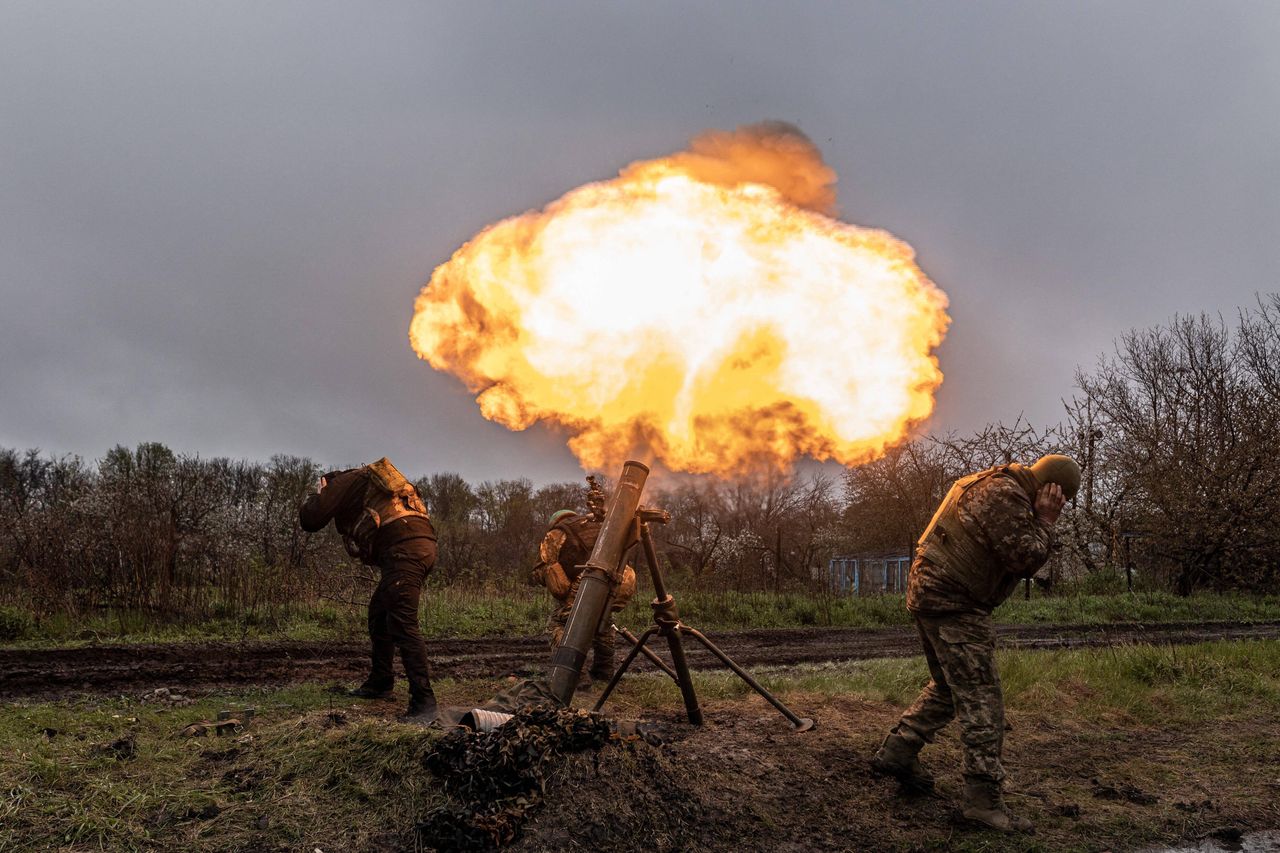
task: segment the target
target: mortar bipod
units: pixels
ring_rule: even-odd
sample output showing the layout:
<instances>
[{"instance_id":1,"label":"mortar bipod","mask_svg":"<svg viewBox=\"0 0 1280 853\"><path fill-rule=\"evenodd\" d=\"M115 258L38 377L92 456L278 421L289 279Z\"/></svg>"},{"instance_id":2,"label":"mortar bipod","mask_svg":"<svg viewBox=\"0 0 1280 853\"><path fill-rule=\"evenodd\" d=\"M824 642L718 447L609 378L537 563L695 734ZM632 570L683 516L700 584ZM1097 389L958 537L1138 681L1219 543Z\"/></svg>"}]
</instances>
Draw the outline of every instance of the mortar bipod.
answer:
<instances>
[{"instance_id":1,"label":"mortar bipod","mask_svg":"<svg viewBox=\"0 0 1280 853\"><path fill-rule=\"evenodd\" d=\"M674 672L663 666L675 679L680 688L690 724L702 725L703 716L697 699L684 650L683 637L687 635L697 641L790 721L796 733L806 731L816 726L813 719L799 717L699 631L680 622L676 601L667 591L661 574L648 524L649 520L666 523L669 513L641 508L636 517L640 539L653 584L656 598L651 602L655 623L636 639L632 648L616 670L592 710L599 712L636 657L642 652L652 659L657 657L645 645L655 635L665 636L671 653Z\"/></svg>"}]
</instances>

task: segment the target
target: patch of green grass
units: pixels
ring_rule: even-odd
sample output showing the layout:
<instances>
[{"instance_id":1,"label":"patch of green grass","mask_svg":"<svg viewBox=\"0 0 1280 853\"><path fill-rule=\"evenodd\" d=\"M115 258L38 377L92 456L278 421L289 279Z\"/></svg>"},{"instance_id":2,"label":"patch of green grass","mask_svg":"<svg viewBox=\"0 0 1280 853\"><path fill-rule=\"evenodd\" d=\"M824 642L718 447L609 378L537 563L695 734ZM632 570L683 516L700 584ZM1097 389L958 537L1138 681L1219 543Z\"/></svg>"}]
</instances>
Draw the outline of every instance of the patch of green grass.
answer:
<instances>
[{"instance_id":1,"label":"patch of green grass","mask_svg":"<svg viewBox=\"0 0 1280 853\"><path fill-rule=\"evenodd\" d=\"M1201 593L1184 597L1161 591L1122 592L1113 594L1072 594L1053 596L1034 594L1030 600L1024 599L1021 590L994 612L996 621L1006 624L1062 623L1101 624L1124 622L1160 623L1206 621L1264 621L1280 619L1280 595L1261 595Z\"/></svg>"},{"instance_id":2,"label":"patch of green grass","mask_svg":"<svg viewBox=\"0 0 1280 853\"><path fill-rule=\"evenodd\" d=\"M525 636L539 633L544 629L548 616L555 607L554 599L541 588L530 587L525 591L493 592L461 590L437 590L424 596L424 631L428 637Z\"/></svg>"},{"instance_id":3,"label":"patch of green grass","mask_svg":"<svg viewBox=\"0 0 1280 853\"><path fill-rule=\"evenodd\" d=\"M1280 643L1273 641L1225 641L1189 646L1130 645L1108 649L1059 651L1037 656L1009 651L1000 656L1002 679L1011 703L1041 710L1072 707L1083 713L1120 713L1145 724L1159 725L1174 719L1189 722L1201 722L1262 707L1280 708Z\"/></svg>"},{"instance_id":4,"label":"patch of green grass","mask_svg":"<svg viewBox=\"0 0 1280 853\"><path fill-rule=\"evenodd\" d=\"M436 794L420 760L435 733L371 717L329 713L333 696L316 686L203 699L190 706L176 707L124 700L9 706L0 716L0 848L47 849L64 845L112 850L188 846L204 849L312 848L337 844L339 849L371 846L376 835L393 829L399 839ZM255 705L259 715L242 735L191 738L178 735L187 723ZM132 746L112 749L124 737Z\"/></svg>"},{"instance_id":5,"label":"patch of green grass","mask_svg":"<svg viewBox=\"0 0 1280 853\"><path fill-rule=\"evenodd\" d=\"M782 629L814 627L879 627L910 623L903 597L893 595L859 598L803 593L739 592L681 592L677 590L675 594L682 617L691 623L712 630L726 630L764 628ZM642 629L652 623L651 596L638 594L619 615L620 622Z\"/></svg>"},{"instance_id":6,"label":"patch of green grass","mask_svg":"<svg viewBox=\"0 0 1280 853\"><path fill-rule=\"evenodd\" d=\"M1008 707L1039 712L1067 711L1091 719L1103 714L1120 715L1139 724L1200 722L1263 707L1280 711L1280 641L1221 641L1187 646L1128 645L1105 649L1038 651L1001 650L997 656ZM824 697L846 696L903 706L909 704L930 677L922 657L754 668L750 673L768 689L780 695L800 693ZM627 702L648 708L669 704L679 695L674 684L662 674L628 676L621 687ZM699 696L711 699L735 699L751 694L750 687L726 671L698 671L693 675Z\"/></svg>"},{"instance_id":7,"label":"patch of green grass","mask_svg":"<svg viewBox=\"0 0 1280 853\"><path fill-rule=\"evenodd\" d=\"M1023 599L1021 591L994 612L995 621L1004 624L1105 624L1129 622L1260 621L1280 619L1280 596L1204 593L1186 597L1155 591L1108 594L1071 594L1053 597L1035 591L1031 599ZM887 595L861 598L789 593L678 593L681 615L691 623L712 630L763 628L834 627L867 628L911 624L903 595ZM638 595L619 616L622 621L634 626L646 626L651 620L648 598Z\"/></svg>"},{"instance_id":8,"label":"patch of green grass","mask_svg":"<svg viewBox=\"0 0 1280 853\"><path fill-rule=\"evenodd\" d=\"M0 646L39 647L102 643L146 643L285 640L302 641L363 640L367 613L362 603L341 604L321 601L296 603L287 609L252 611L178 623L158 622L130 612L94 614L82 617L59 614L36 621L16 606L5 606L7 633L0 633ZM1089 624L1280 620L1280 597L1206 593L1185 597L1145 590L1137 593L1044 595L1036 591L1028 601L1019 593L995 611L995 620L1003 624ZM685 620L706 630L785 629L814 627L870 628L911 624L902 595L856 598L798 593L676 591L680 611ZM429 588L423 595L423 630L428 638L452 638L537 635L542 632L555 603L543 589L531 587L495 589ZM652 624L649 593L641 591L617 617L618 623L640 631Z\"/></svg>"},{"instance_id":9,"label":"patch of green grass","mask_svg":"<svg viewBox=\"0 0 1280 853\"><path fill-rule=\"evenodd\" d=\"M0 606L0 642L8 642L20 639L32 631L34 624L29 614L23 610L13 606Z\"/></svg>"}]
</instances>

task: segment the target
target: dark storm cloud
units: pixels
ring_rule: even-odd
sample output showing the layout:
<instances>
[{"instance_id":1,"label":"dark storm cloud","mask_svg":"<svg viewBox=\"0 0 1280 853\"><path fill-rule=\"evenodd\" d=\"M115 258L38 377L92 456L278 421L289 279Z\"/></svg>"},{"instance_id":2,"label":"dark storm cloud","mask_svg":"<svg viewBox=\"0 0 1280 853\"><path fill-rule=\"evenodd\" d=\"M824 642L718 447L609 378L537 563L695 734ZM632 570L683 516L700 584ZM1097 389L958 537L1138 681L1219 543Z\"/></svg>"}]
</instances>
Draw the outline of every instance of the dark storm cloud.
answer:
<instances>
[{"instance_id":1,"label":"dark storm cloud","mask_svg":"<svg viewBox=\"0 0 1280 853\"><path fill-rule=\"evenodd\" d=\"M1228 311L1278 284L1280 218L1280 8L1272 4L1111 3L720 4L80 4L6 3L0 23L0 445L97 455L113 444L158 439L184 451L263 458L274 452L304 453L338 464L388 453L415 473L452 468L470 477L572 477L577 467L558 437L537 430L517 436L481 419L466 392L413 358L405 335L415 293L432 269L479 228L637 160L679 150L697 132L775 118L796 123L837 172L844 219L889 228L917 248L923 268L951 295L954 323L942 352L945 380L934 427L967 429L992 419L1056 420L1076 363L1090 363L1125 328L1162 322L1176 311Z\"/></svg>"}]
</instances>

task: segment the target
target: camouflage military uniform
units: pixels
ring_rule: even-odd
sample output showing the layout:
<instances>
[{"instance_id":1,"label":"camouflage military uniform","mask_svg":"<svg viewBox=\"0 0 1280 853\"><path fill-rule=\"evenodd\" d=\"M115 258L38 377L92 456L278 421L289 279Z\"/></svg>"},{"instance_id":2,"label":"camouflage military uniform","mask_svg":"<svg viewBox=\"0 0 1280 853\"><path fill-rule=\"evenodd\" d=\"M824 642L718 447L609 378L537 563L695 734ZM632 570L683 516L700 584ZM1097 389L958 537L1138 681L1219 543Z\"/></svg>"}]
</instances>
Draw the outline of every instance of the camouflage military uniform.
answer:
<instances>
[{"instance_id":1,"label":"camouflage military uniform","mask_svg":"<svg viewBox=\"0 0 1280 853\"><path fill-rule=\"evenodd\" d=\"M546 587L558 604L548 619L547 630L553 649L559 645L576 596L581 576L580 568L589 555L602 523L589 517L574 517L551 528L544 537L539 547L539 562L531 574L531 581ZM605 616L592 643L593 657L589 675L594 680L606 680L612 675L616 641L611 618ZM622 584L614 594L609 612L621 610L635 593L636 585L634 570L626 565Z\"/></svg>"},{"instance_id":2,"label":"camouflage military uniform","mask_svg":"<svg viewBox=\"0 0 1280 853\"><path fill-rule=\"evenodd\" d=\"M1000 761L1004 728L1003 696L994 656L995 638L990 612L1013 592L1020 579L1034 574L1048 557L1051 541L1050 525L1038 520L1033 509L1037 485L1028 468L1015 464L971 475L954 485L922 539L909 575L907 606L914 616L932 679L892 731L917 750L957 715L961 721L965 780L999 785L1005 775Z\"/></svg>"}]
</instances>

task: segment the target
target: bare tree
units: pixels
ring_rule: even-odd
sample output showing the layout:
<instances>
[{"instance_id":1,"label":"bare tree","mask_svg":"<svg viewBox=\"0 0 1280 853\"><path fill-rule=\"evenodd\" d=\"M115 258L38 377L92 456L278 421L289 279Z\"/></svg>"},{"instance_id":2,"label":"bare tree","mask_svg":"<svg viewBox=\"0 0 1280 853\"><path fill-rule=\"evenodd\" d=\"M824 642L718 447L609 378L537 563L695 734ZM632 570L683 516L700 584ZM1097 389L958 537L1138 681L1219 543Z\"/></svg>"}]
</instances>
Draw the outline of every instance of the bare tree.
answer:
<instances>
[{"instance_id":1,"label":"bare tree","mask_svg":"<svg viewBox=\"0 0 1280 853\"><path fill-rule=\"evenodd\" d=\"M1218 589L1275 585L1280 534L1277 524L1276 462L1277 410L1271 369L1278 361L1275 303L1261 302L1259 310L1242 312L1235 331L1210 316L1178 317L1167 327L1131 332L1119 342L1114 357L1102 360L1092 374L1080 373L1077 381L1087 400L1091 421L1107 442L1104 462L1116 506L1109 512L1125 526L1142 532L1144 549L1168 575L1176 590L1185 594L1200 586Z\"/></svg>"},{"instance_id":2,"label":"bare tree","mask_svg":"<svg viewBox=\"0 0 1280 853\"><path fill-rule=\"evenodd\" d=\"M697 583L714 573L725 536L719 505L719 495L710 483L699 484L685 484L673 490L660 491L657 496L657 503L672 513L672 523L658 531L657 538L669 562L679 571L688 575Z\"/></svg>"},{"instance_id":3,"label":"bare tree","mask_svg":"<svg viewBox=\"0 0 1280 853\"><path fill-rule=\"evenodd\" d=\"M476 516L479 504L474 489L457 473L441 473L418 481L417 487L425 502L438 536L438 556L436 575L450 584L474 569L480 544Z\"/></svg>"}]
</instances>

